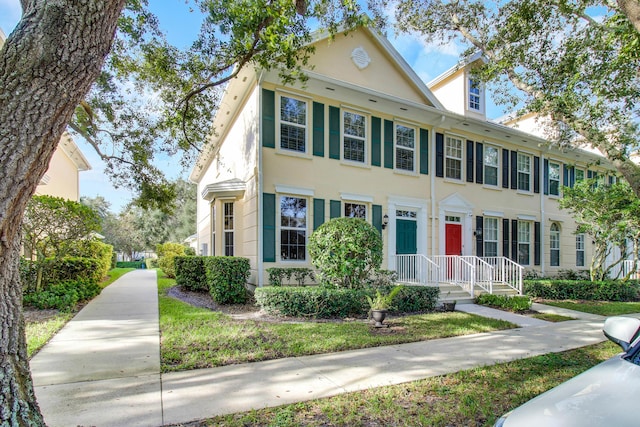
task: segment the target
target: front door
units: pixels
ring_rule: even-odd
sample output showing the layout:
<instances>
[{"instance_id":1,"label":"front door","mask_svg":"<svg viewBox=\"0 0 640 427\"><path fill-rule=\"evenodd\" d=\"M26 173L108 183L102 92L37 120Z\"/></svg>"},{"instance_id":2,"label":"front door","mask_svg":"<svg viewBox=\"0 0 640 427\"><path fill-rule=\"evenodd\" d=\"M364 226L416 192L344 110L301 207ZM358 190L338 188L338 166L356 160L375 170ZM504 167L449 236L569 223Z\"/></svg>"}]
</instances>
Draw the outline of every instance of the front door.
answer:
<instances>
[{"instance_id":1,"label":"front door","mask_svg":"<svg viewBox=\"0 0 640 427\"><path fill-rule=\"evenodd\" d=\"M462 255L462 225L458 223L447 223L445 226L445 255L458 256ZM456 280L460 269L459 265L460 260L456 258L447 258L447 278L451 280Z\"/></svg>"},{"instance_id":2,"label":"front door","mask_svg":"<svg viewBox=\"0 0 640 427\"><path fill-rule=\"evenodd\" d=\"M417 222L412 220L396 219L396 253L400 255L409 254L417 254Z\"/></svg>"}]
</instances>

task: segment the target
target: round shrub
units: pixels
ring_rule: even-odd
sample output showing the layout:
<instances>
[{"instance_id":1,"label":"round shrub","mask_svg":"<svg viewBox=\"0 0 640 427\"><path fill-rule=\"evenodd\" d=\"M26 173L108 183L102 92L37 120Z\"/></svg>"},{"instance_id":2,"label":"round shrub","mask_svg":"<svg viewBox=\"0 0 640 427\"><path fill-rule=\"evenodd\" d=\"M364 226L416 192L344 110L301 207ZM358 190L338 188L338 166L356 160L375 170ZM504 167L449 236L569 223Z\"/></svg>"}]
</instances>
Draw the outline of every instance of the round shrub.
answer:
<instances>
[{"instance_id":1,"label":"round shrub","mask_svg":"<svg viewBox=\"0 0 640 427\"><path fill-rule=\"evenodd\" d=\"M383 258L383 243L381 235L376 228L362 219L356 218L335 218L323 224L309 237L309 252L313 264L320 272L321 281L343 288L358 289L363 287L372 273L379 269Z\"/></svg>"}]
</instances>

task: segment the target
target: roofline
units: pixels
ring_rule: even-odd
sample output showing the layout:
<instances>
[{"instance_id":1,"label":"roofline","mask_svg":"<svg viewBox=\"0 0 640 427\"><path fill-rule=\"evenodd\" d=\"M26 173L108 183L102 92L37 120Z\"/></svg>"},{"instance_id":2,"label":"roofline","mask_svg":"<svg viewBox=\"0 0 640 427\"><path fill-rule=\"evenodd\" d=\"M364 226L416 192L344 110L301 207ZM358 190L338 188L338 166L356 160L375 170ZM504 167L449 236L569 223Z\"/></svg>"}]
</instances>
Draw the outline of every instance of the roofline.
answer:
<instances>
[{"instance_id":1,"label":"roofline","mask_svg":"<svg viewBox=\"0 0 640 427\"><path fill-rule=\"evenodd\" d=\"M71 150L68 149L64 144L60 143L58 145L63 151L77 167L79 171L86 171L92 169L91 165L88 160L73 139L69 133L65 131L62 136L61 140L64 138L69 142L71 146Z\"/></svg>"},{"instance_id":2,"label":"roofline","mask_svg":"<svg viewBox=\"0 0 640 427\"><path fill-rule=\"evenodd\" d=\"M472 55L468 58L459 61L454 65L432 80L425 85L430 88L440 83L460 70L473 63L481 59L485 61L484 57L479 50Z\"/></svg>"}]
</instances>

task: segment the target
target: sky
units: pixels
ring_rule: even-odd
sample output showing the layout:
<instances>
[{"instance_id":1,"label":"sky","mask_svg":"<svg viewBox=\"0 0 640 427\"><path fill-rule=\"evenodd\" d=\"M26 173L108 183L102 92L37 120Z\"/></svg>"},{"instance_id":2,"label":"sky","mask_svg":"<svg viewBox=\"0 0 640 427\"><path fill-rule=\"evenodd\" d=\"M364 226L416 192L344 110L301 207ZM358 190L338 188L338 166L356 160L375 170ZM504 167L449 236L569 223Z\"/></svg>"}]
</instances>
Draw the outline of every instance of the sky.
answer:
<instances>
[{"instance_id":1,"label":"sky","mask_svg":"<svg viewBox=\"0 0 640 427\"><path fill-rule=\"evenodd\" d=\"M392 34L390 41L422 80L427 83L456 64L462 52L462 48L453 44L443 46L427 44L407 34L395 38ZM199 15L195 12L190 12L185 0L149 0L149 6L158 17L161 27L166 34L169 41L180 47L186 47L194 40L200 27ZM116 190L104 174L104 164L90 146L80 139L76 138L77 143L92 166L90 171L80 172L80 190L81 196L91 197L102 196L110 203L112 212L117 213L131 200L132 196L128 190L121 188ZM7 37L17 24L21 15L21 8L19 0L0 0L0 27ZM157 165L171 180L180 177L188 179L189 171L182 171L176 168L177 161L166 158L160 160ZM498 117L502 115L502 111L487 100L487 117Z\"/></svg>"}]
</instances>

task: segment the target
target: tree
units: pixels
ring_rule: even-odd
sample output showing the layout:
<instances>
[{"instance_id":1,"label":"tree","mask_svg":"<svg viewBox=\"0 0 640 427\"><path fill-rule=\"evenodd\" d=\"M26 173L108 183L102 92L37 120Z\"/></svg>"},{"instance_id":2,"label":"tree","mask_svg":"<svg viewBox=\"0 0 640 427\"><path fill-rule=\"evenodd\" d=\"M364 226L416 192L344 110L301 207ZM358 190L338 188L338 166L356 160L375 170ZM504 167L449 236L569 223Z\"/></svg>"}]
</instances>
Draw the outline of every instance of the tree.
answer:
<instances>
[{"instance_id":1,"label":"tree","mask_svg":"<svg viewBox=\"0 0 640 427\"><path fill-rule=\"evenodd\" d=\"M142 205L161 205L171 198L172 190L152 163L151 154L159 148L169 152L202 144L218 99L214 89L235 76L242 66L279 67L286 81L297 78L310 50L304 44L311 39L307 20L314 16L334 30L343 17L349 24L359 20L356 2L270 0L266 1L202 0L196 2L207 16L200 37L188 52L181 52L164 42L156 30L155 18L145 10L146 0L99 0L69 1L21 0L23 16L0 50L0 170L4 182L0 190L0 301L0 424L44 425L35 397L27 361L19 275L20 227L25 209L47 167L62 134L68 125L87 139L106 161L113 180L122 185L134 182ZM149 98L123 94L120 90L139 90L143 95L154 94L158 108L149 110L133 104L133 99ZM114 49L104 69L105 59L113 45ZM113 43L117 27L120 35ZM114 143L113 149L107 149L109 143ZM126 2L128 10L122 14Z\"/></svg>"},{"instance_id":2,"label":"tree","mask_svg":"<svg viewBox=\"0 0 640 427\"><path fill-rule=\"evenodd\" d=\"M638 260L638 249L640 245L640 200L633 192L628 183L624 181L610 185L598 184L593 179L580 182L573 188L565 187L563 191L564 196L560 201L560 207L571 211L578 226L577 233L587 233L594 242L594 251L590 267L590 275L592 280L605 280L616 267L632 254L635 266ZM606 263L607 259L613 252L614 247L618 247L620 251L620 257L610 264Z\"/></svg>"},{"instance_id":3,"label":"tree","mask_svg":"<svg viewBox=\"0 0 640 427\"><path fill-rule=\"evenodd\" d=\"M558 145L569 148L587 144L601 152L630 184L635 194L640 197L640 167L629 158L639 148L640 78L637 72L640 66L640 6L636 0L621 0L617 2L578 0L518 0L494 2L467 0L444 2L429 0L393 0L396 10L397 27L402 31L415 32L429 41L459 41L468 47L465 58L481 51L486 62L474 68L474 75L479 81L491 83L497 102L518 109L519 114L531 112L551 121L553 133L548 136ZM596 7L605 12L600 20L589 15ZM390 0L378 0L379 4L387 5Z\"/></svg>"}]
</instances>

